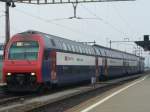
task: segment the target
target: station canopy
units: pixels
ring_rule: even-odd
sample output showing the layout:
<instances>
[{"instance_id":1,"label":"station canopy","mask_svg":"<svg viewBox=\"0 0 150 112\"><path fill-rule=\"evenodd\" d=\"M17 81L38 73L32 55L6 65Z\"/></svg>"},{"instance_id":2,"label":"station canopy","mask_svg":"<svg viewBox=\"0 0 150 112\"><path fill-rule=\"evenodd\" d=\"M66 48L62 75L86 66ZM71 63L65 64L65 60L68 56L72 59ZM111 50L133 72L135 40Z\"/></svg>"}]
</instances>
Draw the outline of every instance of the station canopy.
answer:
<instances>
[{"instance_id":1,"label":"station canopy","mask_svg":"<svg viewBox=\"0 0 150 112\"><path fill-rule=\"evenodd\" d=\"M117 1L115 2L120 1L136 1L134 0L0 0L0 1L5 2L16 2L21 3L36 4L55 4L70 3L79 3L94 2L110 2Z\"/></svg>"}]
</instances>

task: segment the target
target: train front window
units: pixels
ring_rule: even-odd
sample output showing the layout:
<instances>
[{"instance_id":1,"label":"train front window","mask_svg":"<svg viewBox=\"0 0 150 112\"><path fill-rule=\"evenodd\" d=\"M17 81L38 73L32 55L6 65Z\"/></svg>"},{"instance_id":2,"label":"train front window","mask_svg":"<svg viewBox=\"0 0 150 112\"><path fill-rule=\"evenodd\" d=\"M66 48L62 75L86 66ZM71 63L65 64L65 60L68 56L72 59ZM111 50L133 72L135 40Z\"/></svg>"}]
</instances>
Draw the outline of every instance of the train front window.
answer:
<instances>
[{"instance_id":1,"label":"train front window","mask_svg":"<svg viewBox=\"0 0 150 112\"><path fill-rule=\"evenodd\" d=\"M9 57L7 57L11 60L37 60L38 56L39 46L38 42L34 41L23 41L19 42L16 42L12 44L9 50Z\"/></svg>"}]
</instances>

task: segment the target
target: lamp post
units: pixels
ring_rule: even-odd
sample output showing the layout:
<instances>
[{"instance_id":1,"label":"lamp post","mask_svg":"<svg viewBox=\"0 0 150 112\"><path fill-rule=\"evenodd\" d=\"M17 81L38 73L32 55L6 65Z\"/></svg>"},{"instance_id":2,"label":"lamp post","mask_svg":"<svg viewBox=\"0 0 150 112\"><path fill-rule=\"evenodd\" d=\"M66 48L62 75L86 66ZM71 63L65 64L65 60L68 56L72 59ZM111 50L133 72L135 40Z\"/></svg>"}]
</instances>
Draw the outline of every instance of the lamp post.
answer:
<instances>
[{"instance_id":1,"label":"lamp post","mask_svg":"<svg viewBox=\"0 0 150 112\"><path fill-rule=\"evenodd\" d=\"M6 18L5 23L5 37L6 35L5 44L9 43L8 42L10 37L10 23L9 12L10 2L6 2L5 5L5 20Z\"/></svg>"},{"instance_id":2,"label":"lamp post","mask_svg":"<svg viewBox=\"0 0 150 112\"><path fill-rule=\"evenodd\" d=\"M10 15L9 11L10 12L9 10L10 6L13 7L15 7L15 5L13 1L14 0L7 0L9 1L5 2L5 33L6 39L5 40L5 44L7 44L10 38L10 18L9 13Z\"/></svg>"}]
</instances>

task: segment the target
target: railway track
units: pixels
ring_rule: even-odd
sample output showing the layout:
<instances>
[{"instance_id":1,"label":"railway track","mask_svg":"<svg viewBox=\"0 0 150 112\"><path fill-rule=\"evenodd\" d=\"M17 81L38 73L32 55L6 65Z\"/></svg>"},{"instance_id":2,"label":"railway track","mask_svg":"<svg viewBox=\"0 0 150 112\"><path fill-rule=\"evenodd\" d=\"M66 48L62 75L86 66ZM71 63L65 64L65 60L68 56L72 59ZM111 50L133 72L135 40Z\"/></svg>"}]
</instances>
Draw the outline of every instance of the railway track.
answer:
<instances>
[{"instance_id":1,"label":"railway track","mask_svg":"<svg viewBox=\"0 0 150 112\"><path fill-rule=\"evenodd\" d=\"M6 99L8 99L14 97L15 97L15 96L4 91L4 87L0 87L0 106L2 103L1 102Z\"/></svg>"},{"instance_id":2,"label":"railway track","mask_svg":"<svg viewBox=\"0 0 150 112\"><path fill-rule=\"evenodd\" d=\"M0 92L0 108L4 106L9 105L11 103L21 101L25 98L28 97L32 96L30 95L22 95L16 94L8 93L1 91Z\"/></svg>"},{"instance_id":3,"label":"railway track","mask_svg":"<svg viewBox=\"0 0 150 112\"><path fill-rule=\"evenodd\" d=\"M59 92L73 88L80 86L86 85L84 84L78 84L80 85L75 85L67 86L63 88L58 88L52 89L49 93L49 91L37 93L36 92L34 93L20 93L22 94L18 93L8 93L3 91L3 89L0 89L0 109L3 108L8 107L9 109L9 106L16 104L21 104L27 100L30 99L38 97L41 97L45 95L55 94L55 93ZM0 111L1 112L1 109Z\"/></svg>"}]
</instances>

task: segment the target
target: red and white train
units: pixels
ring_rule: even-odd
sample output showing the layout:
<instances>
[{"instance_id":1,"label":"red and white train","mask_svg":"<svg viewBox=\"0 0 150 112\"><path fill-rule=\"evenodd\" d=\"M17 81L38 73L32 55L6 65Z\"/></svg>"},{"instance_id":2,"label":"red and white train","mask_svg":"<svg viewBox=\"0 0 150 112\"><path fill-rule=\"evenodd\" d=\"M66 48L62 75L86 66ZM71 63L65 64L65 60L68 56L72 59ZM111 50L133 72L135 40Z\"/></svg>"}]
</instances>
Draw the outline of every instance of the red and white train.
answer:
<instances>
[{"instance_id":1,"label":"red and white train","mask_svg":"<svg viewBox=\"0 0 150 112\"><path fill-rule=\"evenodd\" d=\"M65 84L80 83L78 82L90 81L91 77L96 76L100 81L105 79L121 77L134 74L139 73L144 71L144 58L128 53L112 49L97 45L86 45L82 43L62 38L56 36L43 33L35 31L26 31L28 32L19 33L13 36L8 43L5 49L5 52L3 66L3 81L7 83L8 90L13 91L29 91L36 90L43 86L51 87L52 85L56 85L60 86Z\"/></svg>"}]
</instances>

